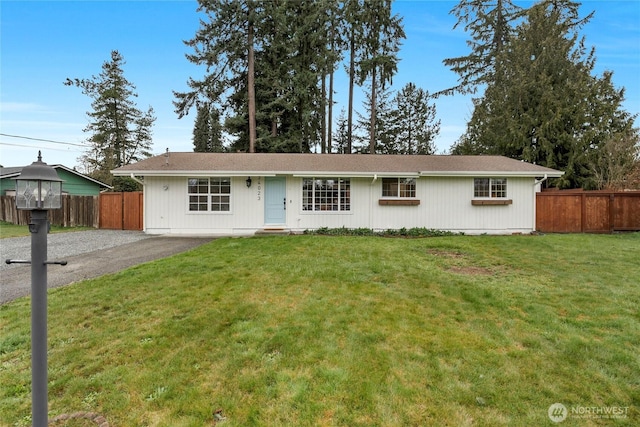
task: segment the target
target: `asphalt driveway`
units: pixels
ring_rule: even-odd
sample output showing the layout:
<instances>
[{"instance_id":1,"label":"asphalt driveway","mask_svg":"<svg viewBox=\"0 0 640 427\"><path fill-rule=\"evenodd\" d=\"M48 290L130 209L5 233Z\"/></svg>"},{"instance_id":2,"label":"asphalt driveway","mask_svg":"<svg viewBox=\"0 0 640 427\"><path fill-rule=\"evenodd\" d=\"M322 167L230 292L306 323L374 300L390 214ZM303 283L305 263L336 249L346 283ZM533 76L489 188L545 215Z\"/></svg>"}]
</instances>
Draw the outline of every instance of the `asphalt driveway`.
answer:
<instances>
[{"instance_id":1,"label":"asphalt driveway","mask_svg":"<svg viewBox=\"0 0 640 427\"><path fill-rule=\"evenodd\" d=\"M196 247L213 240L213 237L150 236L140 232L109 230L90 230L77 232L49 234L48 239L48 260L53 261L65 260L69 263L65 266L55 265L48 265L48 287L53 288L119 271L135 265L170 256ZM30 236L16 238L0 239L0 253L2 264L0 268L0 305L30 294L31 280L31 270L29 264L6 264L5 259L30 259Z\"/></svg>"}]
</instances>

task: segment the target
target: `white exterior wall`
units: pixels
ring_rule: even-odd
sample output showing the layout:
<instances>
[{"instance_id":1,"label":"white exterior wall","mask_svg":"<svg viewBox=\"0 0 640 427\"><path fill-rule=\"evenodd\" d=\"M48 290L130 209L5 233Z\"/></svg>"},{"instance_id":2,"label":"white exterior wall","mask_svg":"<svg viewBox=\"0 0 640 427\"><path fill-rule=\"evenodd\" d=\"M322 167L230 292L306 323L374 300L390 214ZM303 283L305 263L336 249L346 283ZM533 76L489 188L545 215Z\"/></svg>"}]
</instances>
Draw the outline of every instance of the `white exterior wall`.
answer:
<instances>
[{"instance_id":1,"label":"white exterior wall","mask_svg":"<svg viewBox=\"0 0 640 427\"><path fill-rule=\"evenodd\" d=\"M286 185L287 210L285 228L295 231L324 227L369 228L377 230L419 227L442 230L461 231L469 234L531 232L535 226L534 196L534 178L507 178L507 198L512 200L513 204L494 206L473 206L473 177L419 177L416 183L416 197L421 203L417 206L381 206L378 202L382 193L382 180L370 178L350 178L351 208L350 212L302 211L302 177L287 176ZM206 234L247 235L264 228L264 177L252 177L253 181L251 188L247 188L245 182L246 176L231 178L231 212L192 212L188 211L187 188L187 177L145 177L145 232L152 234L181 234L202 235Z\"/></svg>"},{"instance_id":2,"label":"white exterior wall","mask_svg":"<svg viewBox=\"0 0 640 427\"><path fill-rule=\"evenodd\" d=\"M229 212L190 212L188 208L187 183L187 177L146 177L144 189L144 232L151 234L187 234L192 235L215 234L229 234L236 235L251 234L264 226L264 210L262 197L264 190L264 178L253 177L252 188L247 188L245 182L246 177L231 177L231 206Z\"/></svg>"}]
</instances>

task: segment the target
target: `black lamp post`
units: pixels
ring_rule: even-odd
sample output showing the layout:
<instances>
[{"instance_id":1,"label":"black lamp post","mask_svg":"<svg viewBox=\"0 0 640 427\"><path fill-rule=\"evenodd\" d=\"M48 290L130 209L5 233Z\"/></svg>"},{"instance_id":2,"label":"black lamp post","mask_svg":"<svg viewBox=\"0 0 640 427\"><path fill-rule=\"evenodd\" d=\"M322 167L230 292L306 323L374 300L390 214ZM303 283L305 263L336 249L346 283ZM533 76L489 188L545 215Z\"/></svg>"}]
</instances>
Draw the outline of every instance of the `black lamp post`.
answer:
<instances>
[{"instance_id":1,"label":"black lamp post","mask_svg":"<svg viewBox=\"0 0 640 427\"><path fill-rule=\"evenodd\" d=\"M46 212L50 209L57 209L61 208L62 192L62 182L54 169L43 162L39 151L37 161L24 168L21 173L16 179L16 209L31 211L31 219L29 225L29 230L31 234L31 298L32 302L31 323L32 367L32 421L34 427L46 427L48 423L47 378L47 264L60 264L65 265L67 261L51 262L47 261L47 234L50 228ZM7 260L6 263L29 263L29 261Z\"/></svg>"}]
</instances>

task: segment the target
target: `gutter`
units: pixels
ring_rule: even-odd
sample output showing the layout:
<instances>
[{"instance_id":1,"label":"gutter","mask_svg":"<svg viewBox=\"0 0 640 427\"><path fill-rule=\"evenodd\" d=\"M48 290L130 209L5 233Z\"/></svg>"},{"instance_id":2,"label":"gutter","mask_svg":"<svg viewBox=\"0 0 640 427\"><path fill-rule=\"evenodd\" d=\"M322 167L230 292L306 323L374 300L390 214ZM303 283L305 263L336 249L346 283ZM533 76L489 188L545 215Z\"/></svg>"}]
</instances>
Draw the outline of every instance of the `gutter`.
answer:
<instances>
[{"instance_id":1,"label":"gutter","mask_svg":"<svg viewBox=\"0 0 640 427\"><path fill-rule=\"evenodd\" d=\"M136 176L132 173L131 172L130 177L131 179L143 186L145 185L145 183L139 179L135 177Z\"/></svg>"},{"instance_id":2,"label":"gutter","mask_svg":"<svg viewBox=\"0 0 640 427\"><path fill-rule=\"evenodd\" d=\"M539 180L538 179L534 179L534 185L533 183L534 188L533 195L533 201L532 206L533 204L532 221L532 230L537 231L537 196L536 187L541 184L548 179L548 175L546 173L543 178ZM540 188L541 190L541 185Z\"/></svg>"},{"instance_id":3,"label":"gutter","mask_svg":"<svg viewBox=\"0 0 640 427\"><path fill-rule=\"evenodd\" d=\"M534 186L538 185L542 183L548 179L548 175L546 173L543 178L540 180L534 180Z\"/></svg>"}]
</instances>

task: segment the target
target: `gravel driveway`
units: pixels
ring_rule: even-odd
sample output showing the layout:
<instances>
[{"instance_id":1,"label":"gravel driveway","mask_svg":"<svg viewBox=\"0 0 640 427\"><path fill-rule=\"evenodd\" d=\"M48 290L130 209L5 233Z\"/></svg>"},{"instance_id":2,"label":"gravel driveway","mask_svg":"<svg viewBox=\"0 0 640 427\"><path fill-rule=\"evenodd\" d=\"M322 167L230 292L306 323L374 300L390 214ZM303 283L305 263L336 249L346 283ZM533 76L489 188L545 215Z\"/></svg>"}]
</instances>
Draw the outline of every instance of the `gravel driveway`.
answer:
<instances>
[{"instance_id":1,"label":"gravel driveway","mask_svg":"<svg viewBox=\"0 0 640 427\"><path fill-rule=\"evenodd\" d=\"M48 287L52 288L66 285L78 281L116 272L134 265L173 255L193 248L212 240L212 237L192 237L152 236L136 231L101 230L48 234L48 260L53 261L68 260L67 266L48 265ZM23 237L0 239L0 304L25 296L30 294L31 281L30 264L6 264L5 259L27 260L31 258L31 236Z\"/></svg>"}]
</instances>

